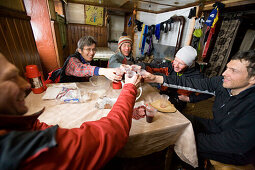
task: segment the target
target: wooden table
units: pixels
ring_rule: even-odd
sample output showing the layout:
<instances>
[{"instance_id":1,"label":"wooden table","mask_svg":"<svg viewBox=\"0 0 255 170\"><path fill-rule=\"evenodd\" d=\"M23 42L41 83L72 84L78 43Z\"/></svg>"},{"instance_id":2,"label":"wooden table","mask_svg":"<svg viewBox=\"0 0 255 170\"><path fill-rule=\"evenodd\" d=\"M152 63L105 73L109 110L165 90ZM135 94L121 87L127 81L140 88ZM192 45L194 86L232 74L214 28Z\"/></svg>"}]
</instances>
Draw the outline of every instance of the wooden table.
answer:
<instances>
[{"instance_id":1,"label":"wooden table","mask_svg":"<svg viewBox=\"0 0 255 170\"><path fill-rule=\"evenodd\" d=\"M137 120L133 119L128 141L124 148L118 153L118 157L127 157L132 158L139 157L163 150L169 146L174 144L174 149L178 156L185 162L196 168L198 164L195 141L192 125L189 120L184 117L178 110L174 113L165 113L157 112L152 123L147 123L145 118ZM54 100L41 100L45 92L41 94L36 94L30 93L25 100L30 112L26 114L31 114L45 107L45 111L39 118L39 120L51 125L57 124L61 127L66 128L71 128L78 127L85 121L92 121L97 120L107 115L110 109L99 109L94 106L100 95L104 94L113 98L117 98L121 90L113 90L110 83L102 88L94 87L88 82L83 83L77 83L78 87L86 92L94 93L92 100L83 103L73 104L63 104L59 103ZM144 101L145 104L156 100L160 98L160 95L157 90L148 84L142 85L143 91L142 95L137 102Z\"/></svg>"}]
</instances>

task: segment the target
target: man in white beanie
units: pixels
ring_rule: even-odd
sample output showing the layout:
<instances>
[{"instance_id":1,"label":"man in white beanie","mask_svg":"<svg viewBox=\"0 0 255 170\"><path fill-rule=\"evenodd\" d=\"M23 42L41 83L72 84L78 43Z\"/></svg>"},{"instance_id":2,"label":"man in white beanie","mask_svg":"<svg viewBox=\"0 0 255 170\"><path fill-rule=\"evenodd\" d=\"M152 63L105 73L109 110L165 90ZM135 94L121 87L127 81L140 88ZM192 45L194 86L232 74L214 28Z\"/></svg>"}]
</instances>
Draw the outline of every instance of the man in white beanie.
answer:
<instances>
[{"instance_id":1,"label":"man in white beanie","mask_svg":"<svg viewBox=\"0 0 255 170\"><path fill-rule=\"evenodd\" d=\"M173 61L171 62L166 62L159 64L138 64L140 65L149 72L155 74L163 74L167 76L170 75L184 76L187 77L199 79L204 78L204 75L200 72L200 68L199 66L195 61L197 54L197 52L193 47L189 46L184 46L177 52ZM213 96L212 95L204 94L198 94L185 90L173 88L169 88L164 86L160 86L161 94L167 94L169 97L170 102L180 111L182 111L186 106L187 102L195 103L209 98Z\"/></svg>"},{"instance_id":2,"label":"man in white beanie","mask_svg":"<svg viewBox=\"0 0 255 170\"><path fill-rule=\"evenodd\" d=\"M124 35L119 38L118 45L118 52L110 57L108 64L108 67L112 68L116 68L123 64L133 64L134 58L133 60L132 53L132 39L128 36Z\"/></svg>"}]
</instances>

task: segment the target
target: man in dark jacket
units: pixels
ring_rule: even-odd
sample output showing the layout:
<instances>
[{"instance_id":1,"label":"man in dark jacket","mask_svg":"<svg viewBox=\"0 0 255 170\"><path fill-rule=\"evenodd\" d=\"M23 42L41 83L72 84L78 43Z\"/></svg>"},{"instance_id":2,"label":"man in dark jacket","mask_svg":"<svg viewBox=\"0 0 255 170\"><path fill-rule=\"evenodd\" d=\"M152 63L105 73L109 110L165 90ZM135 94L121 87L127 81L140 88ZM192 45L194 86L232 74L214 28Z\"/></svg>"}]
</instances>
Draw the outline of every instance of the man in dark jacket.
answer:
<instances>
[{"instance_id":1,"label":"man in dark jacket","mask_svg":"<svg viewBox=\"0 0 255 170\"><path fill-rule=\"evenodd\" d=\"M181 77L173 75L167 76L159 76L148 73L144 76L146 82L156 82L168 87L188 88L192 90L200 92L213 93L215 94L215 101L213 107L213 112L214 118L210 120L201 118L188 116L192 122L196 136L197 148L198 154L200 158L215 160L227 164L242 165L250 163L254 163L255 159L255 89L255 50L244 52L240 52L233 56L222 76L203 79L194 79L181 76Z\"/></svg>"},{"instance_id":2,"label":"man in dark jacket","mask_svg":"<svg viewBox=\"0 0 255 170\"><path fill-rule=\"evenodd\" d=\"M81 38L80 39L77 44L77 49L75 53L68 57L63 66L63 67L53 71L50 73L48 79L46 80L46 84L50 83L67 82L79 82L88 81L88 78L92 76L104 75L104 76L113 81L116 80L121 80L122 77L116 75L115 73L115 69L107 68L102 68L90 65L96 52L96 42L93 37L89 36L85 36Z\"/></svg>"},{"instance_id":3,"label":"man in dark jacket","mask_svg":"<svg viewBox=\"0 0 255 170\"><path fill-rule=\"evenodd\" d=\"M74 128L70 129L62 128L57 125L54 126L41 122L37 119L43 111L28 116L24 116L28 109L25 105L25 90L29 89L30 85L20 76L17 68L12 64L0 53L0 142L0 170L27 169L72 169L76 170L93 169L101 169L125 144L128 138L131 125L133 109L137 92L136 87L139 83L140 79L137 75L130 78L125 75L125 84L115 104L107 116L95 121L83 122L79 128Z\"/></svg>"},{"instance_id":4,"label":"man in dark jacket","mask_svg":"<svg viewBox=\"0 0 255 170\"><path fill-rule=\"evenodd\" d=\"M151 73L157 73L162 74L167 76L170 75L174 75L179 76L199 79L204 78L204 75L200 72L200 68L199 66L195 61L197 54L197 52L193 47L189 46L183 46L176 54L175 59L171 62L165 62L161 64L148 64L144 63L140 64L142 68ZM213 95L208 94L204 94L194 93L186 89L182 89L170 88L163 86L161 86L161 94L165 94L169 96L169 99L172 104L180 111L182 111L186 106L187 102L193 103L210 98Z\"/></svg>"}]
</instances>

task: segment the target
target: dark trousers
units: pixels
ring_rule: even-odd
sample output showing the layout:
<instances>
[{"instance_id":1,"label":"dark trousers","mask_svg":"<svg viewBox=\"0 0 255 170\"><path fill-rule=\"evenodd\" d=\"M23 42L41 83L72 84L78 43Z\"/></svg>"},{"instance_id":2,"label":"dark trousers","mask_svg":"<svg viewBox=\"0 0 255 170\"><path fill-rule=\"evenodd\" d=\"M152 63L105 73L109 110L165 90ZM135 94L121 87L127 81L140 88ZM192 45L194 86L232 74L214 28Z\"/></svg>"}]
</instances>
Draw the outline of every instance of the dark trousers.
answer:
<instances>
[{"instance_id":1,"label":"dark trousers","mask_svg":"<svg viewBox=\"0 0 255 170\"><path fill-rule=\"evenodd\" d=\"M247 155L236 153L225 153L218 151L220 152L204 152L198 151L198 153L199 167L203 166L204 160L215 160L224 163L228 164L241 165L249 164L251 162L251 158L247 157ZM210 134L211 133L218 133L222 132L218 129L218 126L214 124L214 121L207 119L202 118L192 115L183 113L184 116L191 121L193 128L196 140L197 141L198 141L197 136L197 134L202 133ZM254 153L255 149L255 147L252 152L251 150L251 154ZM210 150L210 148L207 149Z\"/></svg>"}]
</instances>

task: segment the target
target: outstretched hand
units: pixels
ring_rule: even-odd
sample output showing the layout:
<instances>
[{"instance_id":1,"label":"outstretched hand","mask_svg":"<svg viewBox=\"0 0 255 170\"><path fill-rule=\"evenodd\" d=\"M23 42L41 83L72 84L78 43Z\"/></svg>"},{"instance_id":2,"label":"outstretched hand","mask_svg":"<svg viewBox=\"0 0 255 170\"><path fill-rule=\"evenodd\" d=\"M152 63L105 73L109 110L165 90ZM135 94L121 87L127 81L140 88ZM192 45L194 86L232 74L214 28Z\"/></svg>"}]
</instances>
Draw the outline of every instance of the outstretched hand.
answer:
<instances>
[{"instance_id":1,"label":"outstretched hand","mask_svg":"<svg viewBox=\"0 0 255 170\"><path fill-rule=\"evenodd\" d=\"M163 84L163 76L157 75L152 74L146 71L143 71L142 76L142 77L144 80L144 82L153 83L158 83Z\"/></svg>"},{"instance_id":2,"label":"outstretched hand","mask_svg":"<svg viewBox=\"0 0 255 170\"><path fill-rule=\"evenodd\" d=\"M150 82L148 83L152 82L150 83L155 82L156 76L146 71L146 72L143 73L142 76L144 78L144 82Z\"/></svg>"},{"instance_id":3,"label":"outstretched hand","mask_svg":"<svg viewBox=\"0 0 255 170\"><path fill-rule=\"evenodd\" d=\"M178 96L179 100L186 102L190 102L190 100L189 96L181 95Z\"/></svg>"},{"instance_id":4,"label":"outstretched hand","mask_svg":"<svg viewBox=\"0 0 255 170\"><path fill-rule=\"evenodd\" d=\"M122 78L122 76L121 75L117 75L116 72L116 68L100 68L99 71L99 75L103 75L104 76L110 80L116 82L116 81L120 81Z\"/></svg>"},{"instance_id":5,"label":"outstretched hand","mask_svg":"<svg viewBox=\"0 0 255 170\"><path fill-rule=\"evenodd\" d=\"M132 83L130 84L134 84L137 88L140 84L141 80L142 77L138 74L135 74L135 75L131 77L127 75L129 74L125 74L125 84Z\"/></svg>"}]
</instances>

